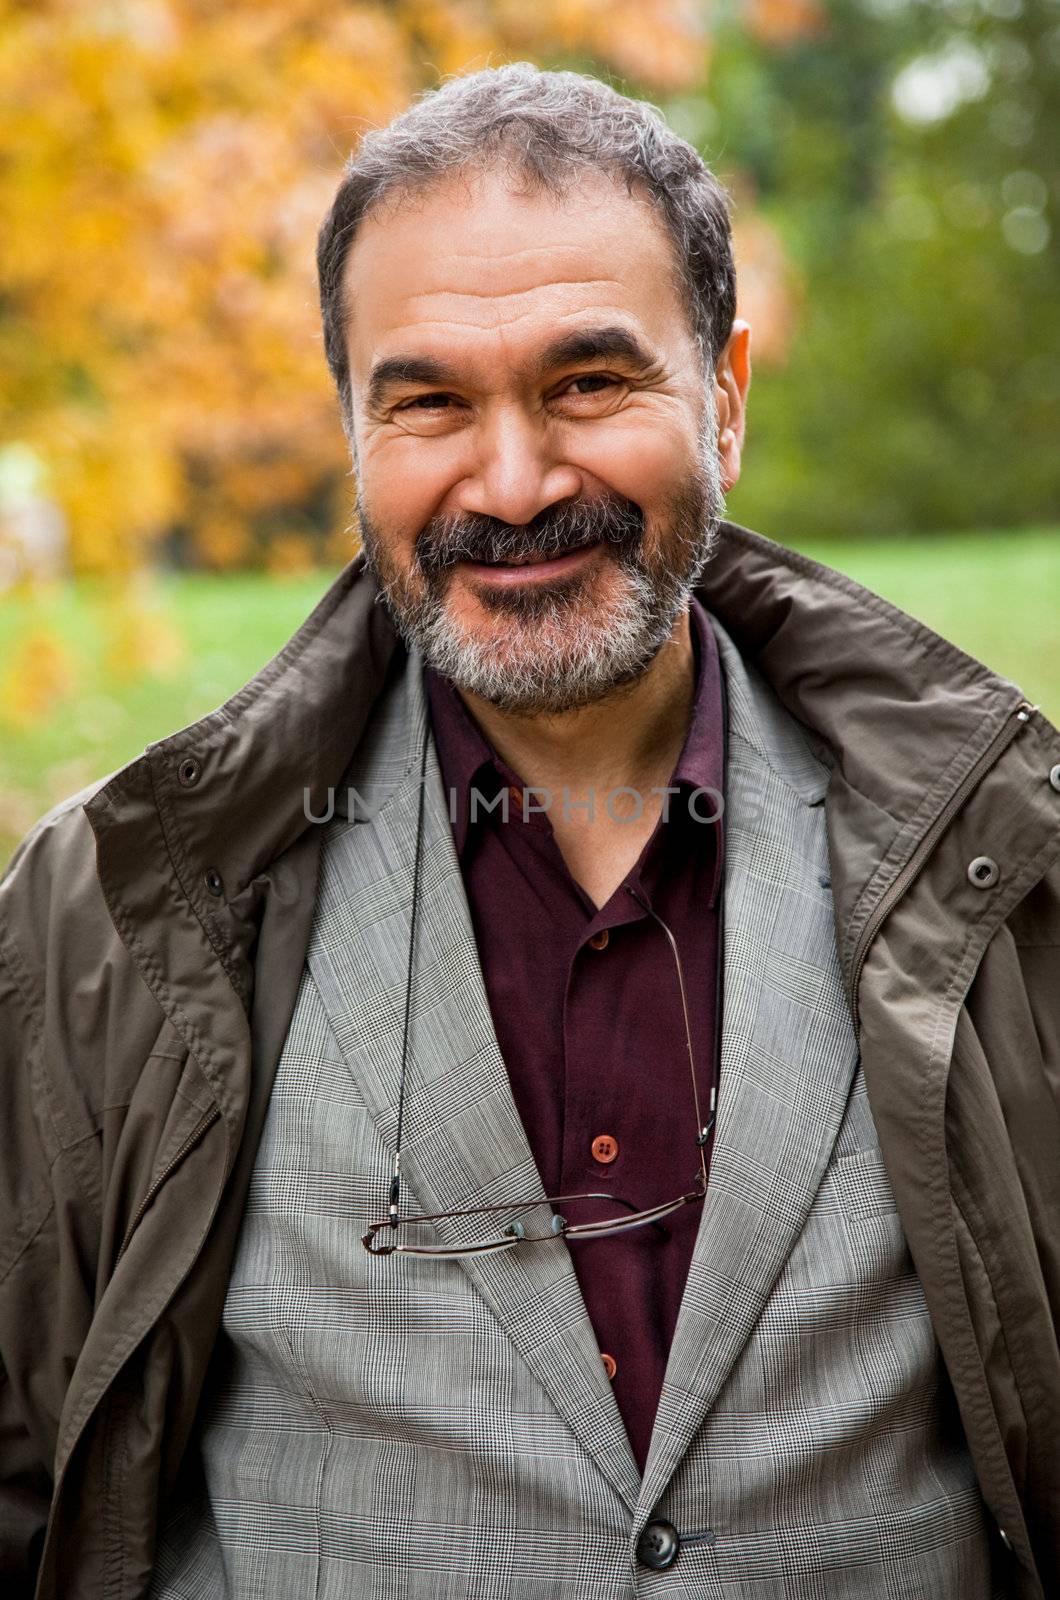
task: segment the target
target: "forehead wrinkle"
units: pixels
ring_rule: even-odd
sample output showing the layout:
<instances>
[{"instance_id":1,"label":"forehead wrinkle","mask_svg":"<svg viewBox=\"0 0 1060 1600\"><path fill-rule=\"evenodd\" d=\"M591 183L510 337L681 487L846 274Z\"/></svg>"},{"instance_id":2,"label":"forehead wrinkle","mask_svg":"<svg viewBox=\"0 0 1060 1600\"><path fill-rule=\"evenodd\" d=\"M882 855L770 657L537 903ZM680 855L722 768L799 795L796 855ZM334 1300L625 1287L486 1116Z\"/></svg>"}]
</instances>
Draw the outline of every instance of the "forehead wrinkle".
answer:
<instances>
[{"instance_id":1,"label":"forehead wrinkle","mask_svg":"<svg viewBox=\"0 0 1060 1600\"><path fill-rule=\"evenodd\" d=\"M547 278L523 288L504 287L476 289L471 287L443 285L418 290L402 300L401 304L414 313L408 326L422 326L456 320L437 316L433 318L415 316L414 309L419 304L430 304L441 298L457 302L505 302L542 294L556 288L577 286L596 291L616 290L620 293L626 287L621 280L610 277L587 277L577 274L569 276L550 274ZM347 293L342 309L342 326L347 330L352 326L356 297ZM581 307L563 312L557 310L553 316L583 315ZM530 312L519 312L522 317Z\"/></svg>"},{"instance_id":2,"label":"forehead wrinkle","mask_svg":"<svg viewBox=\"0 0 1060 1600\"><path fill-rule=\"evenodd\" d=\"M586 248L585 242L579 239L558 238L551 240L541 240L527 245L485 249L478 250L467 246L453 246L445 255L446 260L478 262L502 262L508 265L525 257L534 258L544 255L553 256L566 253L582 253Z\"/></svg>"},{"instance_id":3,"label":"forehead wrinkle","mask_svg":"<svg viewBox=\"0 0 1060 1600\"><path fill-rule=\"evenodd\" d=\"M421 291L409 298L409 304L436 298L440 295L449 296L455 299L498 300L512 299L535 294L563 285L583 285L587 287L599 287L622 288L620 281L612 278L561 277L551 276L545 281L523 288L476 289L443 287Z\"/></svg>"}]
</instances>

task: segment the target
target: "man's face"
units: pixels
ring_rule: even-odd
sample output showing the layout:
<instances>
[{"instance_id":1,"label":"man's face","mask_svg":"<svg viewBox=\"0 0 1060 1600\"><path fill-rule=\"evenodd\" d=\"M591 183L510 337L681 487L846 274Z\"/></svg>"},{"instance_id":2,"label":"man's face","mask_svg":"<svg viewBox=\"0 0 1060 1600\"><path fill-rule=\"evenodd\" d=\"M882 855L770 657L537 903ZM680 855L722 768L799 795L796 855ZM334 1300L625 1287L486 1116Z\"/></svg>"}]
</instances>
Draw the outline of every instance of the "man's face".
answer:
<instances>
[{"instance_id":1,"label":"man's face","mask_svg":"<svg viewBox=\"0 0 1060 1600\"><path fill-rule=\"evenodd\" d=\"M459 687L510 711L556 713L591 702L639 675L674 631L710 547L727 489L738 472L743 397L738 385L708 381L673 279L672 247L648 204L605 178L590 177L561 202L541 192L521 193L499 172L452 179L368 217L349 256L345 277L358 511L365 551L403 635ZM724 413L720 459L716 393Z\"/></svg>"}]
</instances>

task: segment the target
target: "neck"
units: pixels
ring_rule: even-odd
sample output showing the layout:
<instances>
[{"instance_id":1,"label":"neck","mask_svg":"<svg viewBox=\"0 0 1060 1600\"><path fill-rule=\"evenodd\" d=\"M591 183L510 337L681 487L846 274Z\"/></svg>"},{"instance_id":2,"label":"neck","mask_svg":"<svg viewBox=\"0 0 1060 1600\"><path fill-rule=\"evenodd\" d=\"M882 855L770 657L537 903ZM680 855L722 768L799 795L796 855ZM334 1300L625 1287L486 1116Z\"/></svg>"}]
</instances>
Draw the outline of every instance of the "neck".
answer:
<instances>
[{"instance_id":1,"label":"neck","mask_svg":"<svg viewBox=\"0 0 1060 1600\"><path fill-rule=\"evenodd\" d=\"M694 692L694 658L688 612L679 617L671 636L639 678L595 703L556 715L505 713L472 692L461 695L491 745L528 785L573 795L622 786L646 790L654 784L665 785L678 758L688 729Z\"/></svg>"}]
</instances>

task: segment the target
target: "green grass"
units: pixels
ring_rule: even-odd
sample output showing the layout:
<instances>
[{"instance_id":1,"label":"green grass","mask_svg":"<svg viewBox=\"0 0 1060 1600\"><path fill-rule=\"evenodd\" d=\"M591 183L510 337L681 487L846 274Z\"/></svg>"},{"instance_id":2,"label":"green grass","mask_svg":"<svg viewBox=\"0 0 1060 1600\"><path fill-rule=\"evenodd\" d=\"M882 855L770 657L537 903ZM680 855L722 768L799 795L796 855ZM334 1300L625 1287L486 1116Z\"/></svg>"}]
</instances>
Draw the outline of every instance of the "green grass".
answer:
<instances>
[{"instance_id":1,"label":"green grass","mask_svg":"<svg viewBox=\"0 0 1060 1600\"><path fill-rule=\"evenodd\" d=\"M859 542L823 542L802 547L808 555L837 568L881 594L1016 684L1053 721L1060 724L1060 529L1037 529L1008 533L982 533Z\"/></svg>"},{"instance_id":2,"label":"green grass","mask_svg":"<svg viewBox=\"0 0 1060 1600\"><path fill-rule=\"evenodd\" d=\"M3 720L5 707L0 703L0 864L33 820L55 801L134 759L148 744L190 724L228 698L281 648L332 582L335 573L320 571L295 579L278 579L256 574L159 576L145 585L139 604L148 638L157 618L157 633L178 642L179 658L150 671L131 671L108 659L112 615L107 585L86 580L63 585L26 598L0 600L0 679L6 678L28 639L43 632L57 635L68 653L74 681L45 714L26 725Z\"/></svg>"},{"instance_id":3,"label":"green grass","mask_svg":"<svg viewBox=\"0 0 1060 1600\"><path fill-rule=\"evenodd\" d=\"M138 671L136 649L128 662L111 659L114 632L106 585L84 581L0 601L0 681L7 686L0 707L0 864L32 822L48 805L134 758L148 744L198 719L228 697L284 644L331 582L334 573L321 571L291 580L244 574L225 576L161 576L148 581L137 605L142 646L170 639L172 659ZM848 573L901 606L1016 683L1055 721L1060 722L1060 529L805 545L809 554ZM12 682L15 662L24 661L28 639L43 636L61 641L60 682L45 712L19 719L19 684Z\"/></svg>"}]
</instances>

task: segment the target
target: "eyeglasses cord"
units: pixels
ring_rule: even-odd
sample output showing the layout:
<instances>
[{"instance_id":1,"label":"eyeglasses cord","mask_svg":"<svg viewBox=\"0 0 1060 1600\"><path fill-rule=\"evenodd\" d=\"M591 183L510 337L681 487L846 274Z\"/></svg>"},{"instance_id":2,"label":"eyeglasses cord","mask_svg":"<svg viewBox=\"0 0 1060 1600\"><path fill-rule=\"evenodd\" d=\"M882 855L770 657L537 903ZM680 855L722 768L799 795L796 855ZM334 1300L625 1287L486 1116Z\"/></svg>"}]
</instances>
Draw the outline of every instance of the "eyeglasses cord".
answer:
<instances>
[{"instance_id":1,"label":"eyeglasses cord","mask_svg":"<svg viewBox=\"0 0 1060 1600\"><path fill-rule=\"evenodd\" d=\"M396 1228L399 1222L400 1184L400 1165L405 1091L410 1024L417 914L420 900L419 887L421 869L427 757L430 737L430 719L426 716L420 766L420 776L413 874L409 941L396 1138L393 1172L389 1188L388 1203L388 1215L391 1227Z\"/></svg>"}]
</instances>

